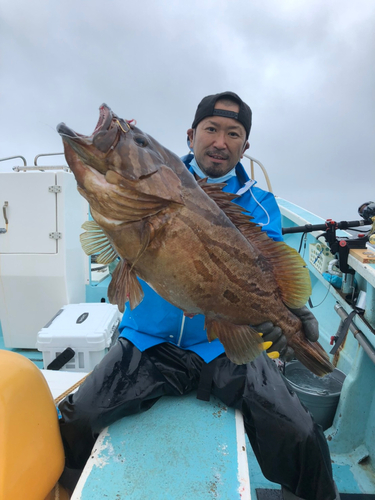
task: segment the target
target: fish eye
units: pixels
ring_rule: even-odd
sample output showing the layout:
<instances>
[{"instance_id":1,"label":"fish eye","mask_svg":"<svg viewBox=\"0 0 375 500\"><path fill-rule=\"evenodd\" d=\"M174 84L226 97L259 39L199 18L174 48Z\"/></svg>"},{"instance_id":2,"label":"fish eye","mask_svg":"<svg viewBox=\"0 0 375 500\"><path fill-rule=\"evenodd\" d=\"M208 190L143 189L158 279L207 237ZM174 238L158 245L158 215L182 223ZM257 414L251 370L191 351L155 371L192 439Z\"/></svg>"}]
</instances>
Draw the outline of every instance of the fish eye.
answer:
<instances>
[{"instance_id":1,"label":"fish eye","mask_svg":"<svg viewBox=\"0 0 375 500\"><path fill-rule=\"evenodd\" d=\"M138 135L134 137L134 140L137 145L141 147L146 147L148 145L148 141L142 136Z\"/></svg>"}]
</instances>

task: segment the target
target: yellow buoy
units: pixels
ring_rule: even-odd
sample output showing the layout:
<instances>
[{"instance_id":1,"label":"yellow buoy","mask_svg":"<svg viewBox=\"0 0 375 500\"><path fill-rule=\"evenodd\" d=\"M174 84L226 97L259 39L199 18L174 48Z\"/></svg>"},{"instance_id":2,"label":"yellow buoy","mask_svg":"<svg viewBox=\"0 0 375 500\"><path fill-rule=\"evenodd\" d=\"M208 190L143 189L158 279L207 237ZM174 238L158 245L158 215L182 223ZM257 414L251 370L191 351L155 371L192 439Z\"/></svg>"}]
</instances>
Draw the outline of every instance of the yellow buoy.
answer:
<instances>
[{"instance_id":1,"label":"yellow buoy","mask_svg":"<svg viewBox=\"0 0 375 500\"><path fill-rule=\"evenodd\" d=\"M42 500L47 497L62 473L64 465L64 452L59 429L57 413L51 392L40 370L28 359L18 354L3 349L0 353L0 496L1 500Z\"/></svg>"}]
</instances>

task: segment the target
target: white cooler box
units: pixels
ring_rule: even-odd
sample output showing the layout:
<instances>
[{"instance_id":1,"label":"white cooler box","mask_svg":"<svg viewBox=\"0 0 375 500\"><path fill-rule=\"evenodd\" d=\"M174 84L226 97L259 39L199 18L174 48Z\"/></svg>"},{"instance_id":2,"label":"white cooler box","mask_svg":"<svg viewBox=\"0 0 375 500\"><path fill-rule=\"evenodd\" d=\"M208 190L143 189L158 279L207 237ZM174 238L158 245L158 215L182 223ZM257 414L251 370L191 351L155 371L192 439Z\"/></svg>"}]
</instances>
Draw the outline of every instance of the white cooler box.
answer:
<instances>
[{"instance_id":1,"label":"white cooler box","mask_svg":"<svg viewBox=\"0 0 375 500\"><path fill-rule=\"evenodd\" d=\"M116 331L120 322L122 315L116 306L106 303L82 303L80 304L69 304L63 307L38 334L36 348L43 353L43 363L45 368L62 352L69 347L75 351L74 357L63 366L62 370L89 372L99 363L108 350L113 335Z\"/></svg>"}]
</instances>

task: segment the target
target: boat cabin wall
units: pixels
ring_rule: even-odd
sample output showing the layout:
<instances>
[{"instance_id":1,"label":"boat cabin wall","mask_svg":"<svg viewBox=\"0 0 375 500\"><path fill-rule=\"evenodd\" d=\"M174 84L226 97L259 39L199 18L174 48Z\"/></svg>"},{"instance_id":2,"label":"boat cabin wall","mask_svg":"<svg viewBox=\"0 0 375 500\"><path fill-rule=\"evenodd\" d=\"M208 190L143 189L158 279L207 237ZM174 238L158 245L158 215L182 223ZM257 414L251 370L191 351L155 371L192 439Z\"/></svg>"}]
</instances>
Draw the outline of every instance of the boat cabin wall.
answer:
<instances>
[{"instance_id":1,"label":"boat cabin wall","mask_svg":"<svg viewBox=\"0 0 375 500\"><path fill-rule=\"evenodd\" d=\"M0 234L0 317L5 345L9 348L35 348L38 332L57 312L61 307L69 303L85 302L85 269L87 265L87 259L81 248L79 237L82 223L87 219L88 209L87 203L77 191L74 176L68 171L49 171L0 172L0 207L6 206L7 222L6 231Z\"/></svg>"}]
</instances>

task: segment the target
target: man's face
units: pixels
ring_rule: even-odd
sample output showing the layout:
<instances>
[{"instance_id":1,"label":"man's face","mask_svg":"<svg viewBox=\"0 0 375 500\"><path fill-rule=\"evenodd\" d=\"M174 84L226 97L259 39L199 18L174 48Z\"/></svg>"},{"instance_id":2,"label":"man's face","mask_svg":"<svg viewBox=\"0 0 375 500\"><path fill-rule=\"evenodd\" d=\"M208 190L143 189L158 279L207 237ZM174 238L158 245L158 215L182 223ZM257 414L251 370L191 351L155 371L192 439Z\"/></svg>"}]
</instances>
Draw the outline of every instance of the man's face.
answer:
<instances>
[{"instance_id":1,"label":"man's face","mask_svg":"<svg viewBox=\"0 0 375 500\"><path fill-rule=\"evenodd\" d=\"M196 161L203 172L208 176L214 178L221 177L233 169L233 168L243 156L243 153L249 148L249 144L246 140L246 132L241 123L234 119L218 116L212 116L204 119L198 124L195 130L191 129L187 131L191 146L193 148ZM233 103L218 101L215 105L215 109L221 109L230 111L239 112L239 104Z\"/></svg>"}]
</instances>

